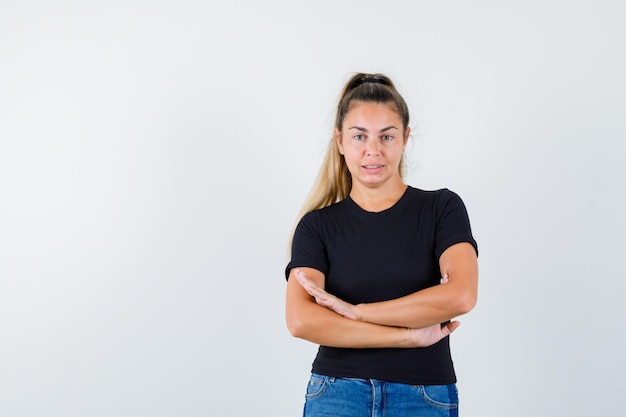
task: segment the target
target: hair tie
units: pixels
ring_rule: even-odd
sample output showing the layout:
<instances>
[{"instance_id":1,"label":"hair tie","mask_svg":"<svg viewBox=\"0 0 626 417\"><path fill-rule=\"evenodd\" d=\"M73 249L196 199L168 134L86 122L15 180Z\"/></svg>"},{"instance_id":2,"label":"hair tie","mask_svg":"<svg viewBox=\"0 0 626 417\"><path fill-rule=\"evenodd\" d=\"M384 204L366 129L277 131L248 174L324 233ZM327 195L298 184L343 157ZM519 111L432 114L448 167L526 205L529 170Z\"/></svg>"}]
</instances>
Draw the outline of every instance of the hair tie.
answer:
<instances>
[{"instance_id":1,"label":"hair tie","mask_svg":"<svg viewBox=\"0 0 626 417\"><path fill-rule=\"evenodd\" d=\"M384 80L380 78L365 77L361 79L361 84L366 83L375 83L386 84L385 80Z\"/></svg>"},{"instance_id":2,"label":"hair tie","mask_svg":"<svg viewBox=\"0 0 626 417\"><path fill-rule=\"evenodd\" d=\"M363 77L355 80L353 82L350 87L350 89L356 88L357 87L365 83L376 83L389 86L389 84L386 80L381 78L367 77Z\"/></svg>"}]
</instances>

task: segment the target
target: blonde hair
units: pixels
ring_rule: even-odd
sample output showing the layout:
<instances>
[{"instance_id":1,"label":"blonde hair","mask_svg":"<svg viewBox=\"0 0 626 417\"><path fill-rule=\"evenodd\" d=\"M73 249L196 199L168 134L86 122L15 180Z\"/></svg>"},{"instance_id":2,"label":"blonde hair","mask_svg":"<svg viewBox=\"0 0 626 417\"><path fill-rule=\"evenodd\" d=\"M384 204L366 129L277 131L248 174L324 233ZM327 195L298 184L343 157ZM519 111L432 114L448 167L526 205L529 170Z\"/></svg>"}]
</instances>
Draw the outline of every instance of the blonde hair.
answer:
<instances>
[{"instance_id":1,"label":"blonde hair","mask_svg":"<svg viewBox=\"0 0 626 417\"><path fill-rule=\"evenodd\" d=\"M315 181L299 212L290 236L288 252L290 251L295 228L302 217L312 211L326 207L343 200L349 195L352 185L352 179L344 158L340 153L334 134L329 141L325 156ZM357 73L352 76L345 85L340 95L334 124L334 128L341 132L345 118L353 101L383 103L392 105L400 116L403 124L403 130L406 131L409 123L409 112L406 102L396 89L392 81L386 76L382 74L375 74ZM404 157L401 158L399 169L400 175L404 178Z\"/></svg>"}]
</instances>

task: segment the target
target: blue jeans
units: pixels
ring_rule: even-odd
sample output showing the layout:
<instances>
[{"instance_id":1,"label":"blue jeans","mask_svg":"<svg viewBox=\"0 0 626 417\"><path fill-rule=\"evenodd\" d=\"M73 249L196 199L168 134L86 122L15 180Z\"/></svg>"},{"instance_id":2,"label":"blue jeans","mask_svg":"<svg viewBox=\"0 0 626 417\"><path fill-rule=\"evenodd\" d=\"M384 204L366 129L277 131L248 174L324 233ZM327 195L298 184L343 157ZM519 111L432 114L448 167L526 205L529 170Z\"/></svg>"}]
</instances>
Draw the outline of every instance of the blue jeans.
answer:
<instances>
[{"instance_id":1,"label":"blue jeans","mask_svg":"<svg viewBox=\"0 0 626 417\"><path fill-rule=\"evenodd\" d=\"M458 417L458 395L456 385L413 385L366 379L338 378L312 374L307 389L303 417Z\"/></svg>"}]
</instances>

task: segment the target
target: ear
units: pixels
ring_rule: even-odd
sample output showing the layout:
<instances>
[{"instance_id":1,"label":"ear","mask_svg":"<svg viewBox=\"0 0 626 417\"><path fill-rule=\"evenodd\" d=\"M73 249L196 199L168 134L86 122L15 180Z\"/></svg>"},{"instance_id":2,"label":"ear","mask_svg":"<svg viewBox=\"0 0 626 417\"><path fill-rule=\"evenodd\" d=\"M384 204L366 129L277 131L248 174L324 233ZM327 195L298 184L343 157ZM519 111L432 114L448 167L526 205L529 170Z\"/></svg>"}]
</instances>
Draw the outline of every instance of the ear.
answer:
<instances>
[{"instance_id":1,"label":"ear","mask_svg":"<svg viewBox=\"0 0 626 417\"><path fill-rule=\"evenodd\" d=\"M339 151L339 152L342 156L344 154L344 150L342 144L342 138L341 133L336 127L334 130L334 134L335 140L337 144Z\"/></svg>"},{"instance_id":2,"label":"ear","mask_svg":"<svg viewBox=\"0 0 626 417\"><path fill-rule=\"evenodd\" d=\"M411 131L410 127L407 127L405 132L404 141L403 150L405 149L407 144L410 137L410 133Z\"/></svg>"}]
</instances>

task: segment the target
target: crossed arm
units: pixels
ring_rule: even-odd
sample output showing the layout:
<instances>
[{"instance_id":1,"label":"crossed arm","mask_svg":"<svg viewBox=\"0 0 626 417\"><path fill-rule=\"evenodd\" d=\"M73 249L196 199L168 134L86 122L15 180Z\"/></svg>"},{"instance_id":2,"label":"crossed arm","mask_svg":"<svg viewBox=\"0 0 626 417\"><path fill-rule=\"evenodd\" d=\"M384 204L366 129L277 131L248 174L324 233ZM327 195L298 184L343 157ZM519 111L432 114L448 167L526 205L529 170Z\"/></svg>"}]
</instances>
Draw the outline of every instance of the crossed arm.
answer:
<instances>
[{"instance_id":1,"label":"crossed arm","mask_svg":"<svg viewBox=\"0 0 626 417\"><path fill-rule=\"evenodd\" d=\"M310 268L298 268L291 271L287 286L286 309L287 327L292 335L325 346L357 348L392 347L405 348L430 346L447 336L459 326L459 322L453 321L442 327L440 324L470 311L476 303L477 293L478 267L475 249L468 243L460 243L447 248L438 261L443 275L442 284L397 299L375 303L352 305L324 291L324 276L320 271Z\"/></svg>"}]
</instances>

